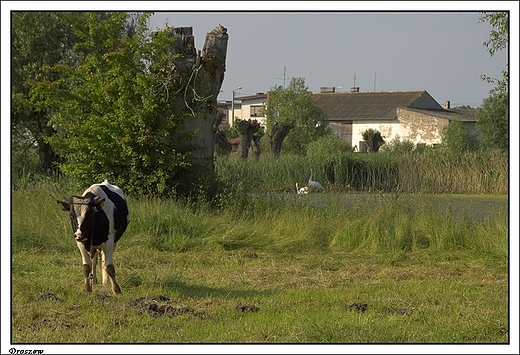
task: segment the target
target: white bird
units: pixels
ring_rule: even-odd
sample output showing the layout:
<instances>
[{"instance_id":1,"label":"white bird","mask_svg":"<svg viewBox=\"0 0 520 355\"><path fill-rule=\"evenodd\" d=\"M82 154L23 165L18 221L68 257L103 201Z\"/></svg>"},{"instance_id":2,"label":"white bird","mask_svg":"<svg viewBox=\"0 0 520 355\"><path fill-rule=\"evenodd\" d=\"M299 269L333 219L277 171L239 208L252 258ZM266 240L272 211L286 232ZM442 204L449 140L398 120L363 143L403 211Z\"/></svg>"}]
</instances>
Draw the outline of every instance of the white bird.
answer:
<instances>
[{"instance_id":1,"label":"white bird","mask_svg":"<svg viewBox=\"0 0 520 355\"><path fill-rule=\"evenodd\" d=\"M323 187L319 182L315 181L312 180L312 168L311 170L311 174L308 183L310 189L323 189Z\"/></svg>"},{"instance_id":2,"label":"white bird","mask_svg":"<svg viewBox=\"0 0 520 355\"><path fill-rule=\"evenodd\" d=\"M309 190L309 188L305 186L300 188L299 187L298 183L296 183L296 190L298 194L308 194Z\"/></svg>"}]
</instances>

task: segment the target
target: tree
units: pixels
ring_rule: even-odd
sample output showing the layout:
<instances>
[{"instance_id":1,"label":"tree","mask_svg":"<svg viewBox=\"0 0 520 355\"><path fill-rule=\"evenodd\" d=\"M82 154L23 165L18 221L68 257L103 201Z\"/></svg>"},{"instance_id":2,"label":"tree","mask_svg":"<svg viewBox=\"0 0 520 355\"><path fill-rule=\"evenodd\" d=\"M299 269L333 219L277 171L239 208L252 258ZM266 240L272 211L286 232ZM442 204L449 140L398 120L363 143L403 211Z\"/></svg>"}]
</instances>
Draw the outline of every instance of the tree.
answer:
<instances>
[{"instance_id":1,"label":"tree","mask_svg":"<svg viewBox=\"0 0 520 355\"><path fill-rule=\"evenodd\" d=\"M364 141L365 141L367 145L367 149L369 153L373 152L377 152L379 149L379 147L385 143L383 138L380 132L374 129L370 128L362 132L362 137Z\"/></svg>"},{"instance_id":2,"label":"tree","mask_svg":"<svg viewBox=\"0 0 520 355\"><path fill-rule=\"evenodd\" d=\"M52 146L67 159L58 165L64 172L83 184L108 179L126 186L126 190L133 192L166 194L175 192L181 178L190 166L187 156L189 149L178 143L187 141L189 135L182 131L183 116L172 114L174 102L170 98L172 88L169 84L175 57L170 54L175 40L166 29L151 38L145 37L148 14L141 16L135 31L128 31L127 22L129 14L120 12L112 13L61 13L62 18L73 30L78 39L73 52L75 62L71 65L57 65L53 69L60 74L60 79L50 83L42 82L35 92L35 97L46 98L46 106L55 113L50 122L56 128L56 135L48 139Z\"/></svg>"},{"instance_id":3,"label":"tree","mask_svg":"<svg viewBox=\"0 0 520 355\"><path fill-rule=\"evenodd\" d=\"M509 14L506 12L495 12L491 13L487 12L482 12L478 23L484 23L488 22L493 28L490 33L489 39L482 44L487 48L488 53L492 56L496 54L497 52L507 48L509 43ZM502 72L502 79L494 78L485 75L481 75L481 79L490 83L494 83L497 87L491 92L507 92L509 85L508 64L506 64L506 68Z\"/></svg>"},{"instance_id":4,"label":"tree","mask_svg":"<svg viewBox=\"0 0 520 355\"><path fill-rule=\"evenodd\" d=\"M506 151L509 149L509 101L507 93L495 93L484 100L482 105L477 111L477 128L482 133L483 147L489 149L500 149Z\"/></svg>"},{"instance_id":5,"label":"tree","mask_svg":"<svg viewBox=\"0 0 520 355\"><path fill-rule=\"evenodd\" d=\"M249 150L253 141L255 134L260 130L260 125L258 121L249 119L250 120L237 120L236 125L238 126L239 136L239 157L242 159L247 159L248 157Z\"/></svg>"},{"instance_id":6,"label":"tree","mask_svg":"<svg viewBox=\"0 0 520 355\"><path fill-rule=\"evenodd\" d=\"M168 27L149 35L146 24L150 14L86 12L60 13L60 18L70 27L77 39L71 54L72 62L54 65L49 72L59 73L56 81L40 81L33 92L32 97L39 100L41 106L53 114L49 122L57 133L47 141L66 159L59 165L63 172L75 178L78 183L87 184L97 180L107 179L124 186L126 191L149 194L193 196L215 193L213 164L214 134L213 128L217 114L217 95L223 82L227 44L227 30L220 25L208 34L202 53L195 50L191 28L178 28Z\"/></svg>"},{"instance_id":7,"label":"tree","mask_svg":"<svg viewBox=\"0 0 520 355\"><path fill-rule=\"evenodd\" d=\"M271 154L274 158L280 155L283 140L286 139L286 151L298 154L305 154L308 143L328 133L326 120L322 109L312 101L312 94L305 85L305 80L302 78L291 78L290 82L287 88L273 88L269 93L268 100L264 108L264 113L267 119L267 129L269 136L269 142Z\"/></svg>"},{"instance_id":8,"label":"tree","mask_svg":"<svg viewBox=\"0 0 520 355\"><path fill-rule=\"evenodd\" d=\"M11 124L13 146L19 147L22 151L35 146L38 153L37 167L44 172L56 170L55 162L61 159L45 139L56 133L48 123L51 113L42 102L42 98L33 95L37 82L53 82L59 78L59 73L46 71L46 68L59 64L64 64L70 61L70 52L76 40L69 28L54 12L12 12L12 28L11 32L12 44L11 50L12 76L11 80L12 102Z\"/></svg>"},{"instance_id":9,"label":"tree","mask_svg":"<svg viewBox=\"0 0 520 355\"><path fill-rule=\"evenodd\" d=\"M496 148L504 150L508 150L509 130L509 80L508 63L502 73L502 79L493 78L483 75L480 77L487 82L495 84L495 88L490 91L490 97L484 100L483 104L477 111L477 128L481 131L483 140L483 147L491 149ZM483 12L480 21L481 23L488 22L493 26L488 40L483 43L491 56L508 47L509 35L508 27L509 23L509 14L506 12L497 12L491 13Z\"/></svg>"},{"instance_id":10,"label":"tree","mask_svg":"<svg viewBox=\"0 0 520 355\"><path fill-rule=\"evenodd\" d=\"M455 118L449 122L449 124L443 127L442 134L442 140L441 147L450 153L461 154L466 152L478 150L479 144L478 137L472 134L463 126L463 121L459 118Z\"/></svg>"}]
</instances>

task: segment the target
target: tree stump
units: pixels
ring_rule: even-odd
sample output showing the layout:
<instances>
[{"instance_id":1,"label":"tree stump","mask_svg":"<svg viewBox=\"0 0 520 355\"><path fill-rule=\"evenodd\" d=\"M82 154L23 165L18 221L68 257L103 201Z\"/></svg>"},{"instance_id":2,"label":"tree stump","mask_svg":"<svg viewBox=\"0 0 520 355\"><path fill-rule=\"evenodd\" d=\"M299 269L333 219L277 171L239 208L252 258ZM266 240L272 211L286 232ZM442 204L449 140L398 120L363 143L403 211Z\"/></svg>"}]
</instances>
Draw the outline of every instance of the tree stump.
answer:
<instances>
[{"instance_id":1,"label":"tree stump","mask_svg":"<svg viewBox=\"0 0 520 355\"><path fill-rule=\"evenodd\" d=\"M202 169L198 170L198 177L214 176L214 130L213 125L217 116L217 99L224 77L228 38L227 29L219 25L207 34L202 52L195 50L192 27L185 27L173 28L173 35L176 39L172 54L182 54L174 60L175 65L172 72L173 82L178 83L175 91L174 114L185 114L184 125L184 130L193 133L192 138L185 143L191 148L193 164ZM191 180L190 185L200 184L200 181ZM186 186L188 190L195 186Z\"/></svg>"}]
</instances>

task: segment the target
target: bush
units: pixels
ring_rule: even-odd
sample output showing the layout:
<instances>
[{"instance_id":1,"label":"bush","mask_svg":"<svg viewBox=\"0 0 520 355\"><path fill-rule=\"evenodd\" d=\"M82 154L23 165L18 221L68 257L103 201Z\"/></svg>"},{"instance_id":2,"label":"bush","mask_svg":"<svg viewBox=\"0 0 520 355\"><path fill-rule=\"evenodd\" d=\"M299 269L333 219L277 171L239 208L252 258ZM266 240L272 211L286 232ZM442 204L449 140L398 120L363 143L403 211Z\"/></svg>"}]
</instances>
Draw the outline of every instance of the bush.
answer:
<instances>
[{"instance_id":1,"label":"bush","mask_svg":"<svg viewBox=\"0 0 520 355\"><path fill-rule=\"evenodd\" d=\"M416 147L416 146L412 141L408 140L401 140L397 137L396 137L389 142L382 145L380 149L381 152L385 152L402 153L409 152L413 151Z\"/></svg>"},{"instance_id":2,"label":"bush","mask_svg":"<svg viewBox=\"0 0 520 355\"><path fill-rule=\"evenodd\" d=\"M324 159L330 160L333 158L348 152L353 152L353 148L348 142L333 134L328 135L324 136L315 141L309 143L306 155L311 160L320 159Z\"/></svg>"}]
</instances>

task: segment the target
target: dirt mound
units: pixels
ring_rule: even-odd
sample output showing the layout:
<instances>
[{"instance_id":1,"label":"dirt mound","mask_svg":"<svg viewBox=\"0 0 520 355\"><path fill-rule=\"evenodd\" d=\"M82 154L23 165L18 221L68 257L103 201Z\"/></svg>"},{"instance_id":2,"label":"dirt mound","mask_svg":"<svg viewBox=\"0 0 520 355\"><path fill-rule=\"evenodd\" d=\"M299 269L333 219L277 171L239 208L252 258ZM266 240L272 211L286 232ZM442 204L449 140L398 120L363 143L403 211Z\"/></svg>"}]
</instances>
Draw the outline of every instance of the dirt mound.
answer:
<instances>
[{"instance_id":1,"label":"dirt mound","mask_svg":"<svg viewBox=\"0 0 520 355\"><path fill-rule=\"evenodd\" d=\"M254 305L239 305L235 307L235 309L244 312L248 311L251 312L258 312L260 308Z\"/></svg>"},{"instance_id":2,"label":"dirt mound","mask_svg":"<svg viewBox=\"0 0 520 355\"><path fill-rule=\"evenodd\" d=\"M55 300L57 301L61 299L57 296L51 293L46 293L41 295L37 298L38 301L49 300Z\"/></svg>"},{"instance_id":3,"label":"dirt mound","mask_svg":"<svg viewBox=\"0 0 520 355\"><path fill-rule=\"evenodd\" d=\"M195 316L201 318L209 318L204 312L200 312L192 309L188 307L176 307L170 304L170 299L164 296L160 295L159 296L147 297L141 297L137 299L130 301L128 304L129 307L136 310L140 314L150 314L153 316L168 316L172 317L187 313Z\"/></svg>"}]
</instances>

